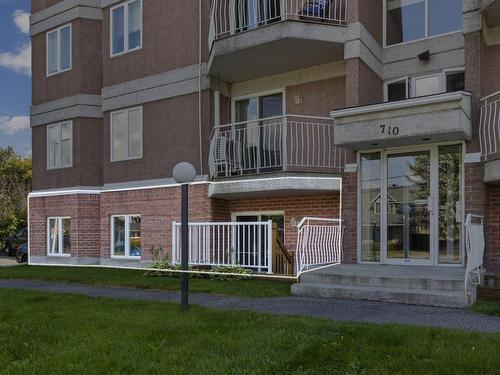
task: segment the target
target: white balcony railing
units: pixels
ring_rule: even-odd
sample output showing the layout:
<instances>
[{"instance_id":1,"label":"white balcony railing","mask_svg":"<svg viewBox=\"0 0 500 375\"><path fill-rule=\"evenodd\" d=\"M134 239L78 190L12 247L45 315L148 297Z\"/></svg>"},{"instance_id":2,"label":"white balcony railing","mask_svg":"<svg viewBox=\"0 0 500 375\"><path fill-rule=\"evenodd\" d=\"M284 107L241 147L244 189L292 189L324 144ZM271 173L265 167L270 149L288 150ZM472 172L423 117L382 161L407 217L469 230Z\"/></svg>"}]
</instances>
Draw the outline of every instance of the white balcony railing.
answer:
<instances>
[{"instance_id":1,"label":"white balcony railing","mask_svg":"<svg viewBox=\"0 0 500 375\"><path fill-rule=\"evenodd\" d=\"M491 159L500 156L500 92L498 92L482 99L483 103L481 110L480 126L479 130L481 154L484 160Z\"/></svg>"},{"instance_id":2,"label":"white balcony railing","mask_svg":"<svg viewBox=\"0 0 500 375\"><path fill-rule=\"evenodd\" d=\"M213 0L211 12L210 41L257 28L276 22L288 19L307 21L323 22L338 25L346 25L347 21L347 0Z\"/></svg>"},{"instance_id":3,"label":"white balcony railing","mask_svg":"<svg viewBox=\"0 0 500 375\"><path fill-rule=\"evenodd\" d=\"M240 266L253 269L258 272L272 272L272 242L273 224L271 220L266 222L225 222L189 223L188 237L189 241L189 264L195 266ZM178 265L181 261L181 224L173 221L172 228L172 262Z\"/></svg>"},{"instance_id":4,"label":"white balcony railing","mask_svg":"<svg viewBox=\"0 0 500 375\"><path fill-rule=\"evenodd\" d=\"M346 154L344 149L334 146L333 137L333 122L332 118L313 117L293 115L281 116L217 126L212 131L209 155L209 165L211 177L227 177L268 172L294 171L311 172L340 173L344 167Z\"/></svg>"},{"instance_id":5,"label":"white balcony railing","mask_svg":"<svg viewBox=\"0 0 500 375\"><path fill-rule=\"evenodd\" d=\"M341 261L342 239L342 221L339 219L331 219L304 217L298 225L298 238L296 256L297 274L309 269L327 265L339 264Z\"/></svg>"}]
</instances>

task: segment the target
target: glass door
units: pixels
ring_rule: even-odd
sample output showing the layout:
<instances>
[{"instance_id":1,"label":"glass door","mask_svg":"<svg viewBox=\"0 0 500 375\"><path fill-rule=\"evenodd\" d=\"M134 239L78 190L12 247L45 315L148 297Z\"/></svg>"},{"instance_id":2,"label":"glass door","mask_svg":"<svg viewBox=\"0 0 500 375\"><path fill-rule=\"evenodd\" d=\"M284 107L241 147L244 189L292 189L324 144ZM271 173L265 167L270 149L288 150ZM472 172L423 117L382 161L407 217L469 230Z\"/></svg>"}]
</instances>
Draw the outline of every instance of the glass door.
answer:
<instances>
[{"instance_id":1,"label":"glass door","mask_svg":"<svg viewBox=\"0 0 500 375\"><path fill-rule=\"evenodd\" d=\"M384 204L386 231L386 244L385 259L387 263L432 263L431 252L432 245L431 236L432 229L431 222L431 217L433 206L431 191L431 154L429 150L412 152L392 154L386 156L387 171L386 176L386 198Z\"/></svg>"},{"instance_id":2,"label":"glass door","mask_svg":"<svg viewBox=\"0 0 500 375\"><path fill-rule=\"evenodd\" d=\"M463 169L462 144L453 145L436 145L398 151L388 150L360 153L359 198L359 222L358 226L360 262L375 262L391 264L434 265L463 264L462 191Z\"/></svg>"}]
</instances>

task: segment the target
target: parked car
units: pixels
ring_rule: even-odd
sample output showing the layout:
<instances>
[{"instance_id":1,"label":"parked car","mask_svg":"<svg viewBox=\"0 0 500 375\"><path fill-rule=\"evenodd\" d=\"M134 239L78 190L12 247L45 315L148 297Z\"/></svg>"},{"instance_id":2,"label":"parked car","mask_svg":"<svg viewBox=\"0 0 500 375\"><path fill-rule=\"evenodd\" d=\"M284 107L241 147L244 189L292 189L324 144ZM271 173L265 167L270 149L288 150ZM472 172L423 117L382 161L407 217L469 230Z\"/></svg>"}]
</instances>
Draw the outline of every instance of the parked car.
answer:
<instances>
[{"instance_id":1,"label":"parked car","mask_svg":"<svg viewBox=\"0 0 500 375\"><path fill-rule=\"evenodd\" d=\"M27 228L22 228L24 229L19 230L15 235L5 238L4 243L4 249L8 256L15 256L16 254L16 250L19 246L20 245L27 242L28 240L28 232Z\"/></svg>"},{"instance_id":2,"label":"parked car","mask_svg":"<svg viewBox=\"0 0 500 375\"><path fill-rule=\"evenodd\" d=\"M26 241L18 246L16 253L16 262L19 263L24 263L28 262L28 244Z\"/></svg>"}]
</instances>

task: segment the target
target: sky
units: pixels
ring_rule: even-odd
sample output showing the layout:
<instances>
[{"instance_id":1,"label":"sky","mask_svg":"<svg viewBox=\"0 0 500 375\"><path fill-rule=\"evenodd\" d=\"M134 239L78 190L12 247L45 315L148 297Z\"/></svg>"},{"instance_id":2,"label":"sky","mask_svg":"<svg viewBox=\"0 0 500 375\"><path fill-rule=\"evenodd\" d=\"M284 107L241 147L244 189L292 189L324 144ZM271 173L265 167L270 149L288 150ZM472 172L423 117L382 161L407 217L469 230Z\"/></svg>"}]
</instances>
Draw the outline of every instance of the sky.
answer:
<instances>
[{"instance_id":1,"label":"sky","mask_svg":"<svg viewBox=\"0 0 500 375\"><path fill-rule=\"evenodd\" d=\"M31 133L29 123L29 110L31 103L31 45L29 33L30 0L0 0L0 147L12 146L16 152L24 156L31 155Z\"/></svg>"}]
</instances>

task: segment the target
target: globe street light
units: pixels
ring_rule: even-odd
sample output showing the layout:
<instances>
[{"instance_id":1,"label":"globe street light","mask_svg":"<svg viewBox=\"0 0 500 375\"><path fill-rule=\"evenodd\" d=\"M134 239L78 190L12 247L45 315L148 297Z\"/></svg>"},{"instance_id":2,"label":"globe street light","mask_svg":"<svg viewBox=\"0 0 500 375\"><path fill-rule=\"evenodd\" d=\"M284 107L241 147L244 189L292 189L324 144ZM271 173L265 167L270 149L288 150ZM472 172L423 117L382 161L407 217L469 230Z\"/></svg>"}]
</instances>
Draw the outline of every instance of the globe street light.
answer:
<instances>
[{"instance_id":1,"label":"globe street light","mask_svg":"<svg viewBox=\"0 0 500 375\"><path fill-rule=\"evenodd\" d=\"M176 182L181 184L181 265L181 269L184 271L181 276L181 310L186 311L188 307L189 284L188 271L189 258L188 239L188 227L189 223L188 216L188 191L189 183L193 182L196 176L196 171L193 165L187 162L180 162L173 168L173 176Z\"/></svg>"}]
</instances>

